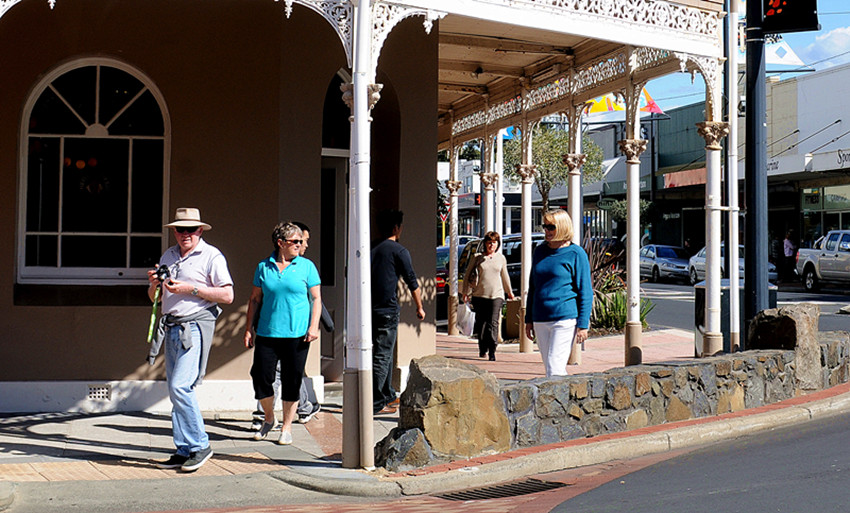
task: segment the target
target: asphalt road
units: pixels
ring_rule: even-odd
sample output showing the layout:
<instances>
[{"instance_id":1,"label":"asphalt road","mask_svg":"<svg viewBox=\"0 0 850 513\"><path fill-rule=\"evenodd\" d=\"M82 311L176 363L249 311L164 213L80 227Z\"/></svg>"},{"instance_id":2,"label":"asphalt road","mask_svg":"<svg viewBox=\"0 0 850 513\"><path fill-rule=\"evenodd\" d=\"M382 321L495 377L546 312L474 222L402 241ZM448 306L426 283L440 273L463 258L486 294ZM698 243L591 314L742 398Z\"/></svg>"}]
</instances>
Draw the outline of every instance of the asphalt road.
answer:
<instances>
[{"instance_id":1,"label":"asphalt road","mask_svg":"<svg viewBox=\"0 0 850 513\"><path fill-rule=\"evenodd\" d=\"M641 296L649 298L656 305L647 317L650 326L656 328L669 327L690 330L694 330L694 289L690 284L667 283L641 283ZM840 308L850 305L850 294L837 290L827 290L816 293L780 290L777 295L777 305L781 306L805 302L812 302L819 305L821 310L819 325L821 331L850 330L850 315L836 314Z\"/></svg>"},{"instance_id":2,"label":"asphalt road","mask_svg":"<svg viewBox=\"0 0 850 513\"><path fill-rule=\"evenodd\" d=\"M563 513L598 513L627 511L631 513L684 512L692 513L741 512L848 512L847 483L850 471L850 413L728 442L709 446L643 468L632 473L611 479L600 486L566 501L551 511Z\"/></svg>"}]
</instances>

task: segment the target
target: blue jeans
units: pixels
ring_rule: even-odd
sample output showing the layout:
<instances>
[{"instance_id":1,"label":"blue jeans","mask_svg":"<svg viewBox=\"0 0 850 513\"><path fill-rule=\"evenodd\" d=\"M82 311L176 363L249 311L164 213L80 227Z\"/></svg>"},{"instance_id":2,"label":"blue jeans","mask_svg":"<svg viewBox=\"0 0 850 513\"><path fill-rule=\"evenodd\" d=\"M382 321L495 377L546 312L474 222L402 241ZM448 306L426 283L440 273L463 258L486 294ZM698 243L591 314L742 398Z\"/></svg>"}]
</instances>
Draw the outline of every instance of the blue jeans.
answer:
<instances>
[{"instance_id":1,"label":"blue jeans","mask_svg":"<svg viewBox=\"0 0 850 513\"><path fill-rule=\"evenodd\" d=\"M185 329L191 329L192 347L185 350L180 341L180 329L176 327L169 329L164 342L167 384L170 399L172 403L172 420L173 440L179 455L188 456L209 446L209 439L204 427L204 423L193 386L198 376L202 342L199 328L192 322Z\"/></svg>"},{"instance_id":2,"label":"blue jeans","mask_svg":"<svg viewBox=\"0 0 850 513\"><path fill-rule=\"evenodd\" d=\"M398 312L391 314L372 314L373 358L373 412L378 412L396 397L396 392L392 386L392 370L399 318Z\"/></svg>"}]
</instances>

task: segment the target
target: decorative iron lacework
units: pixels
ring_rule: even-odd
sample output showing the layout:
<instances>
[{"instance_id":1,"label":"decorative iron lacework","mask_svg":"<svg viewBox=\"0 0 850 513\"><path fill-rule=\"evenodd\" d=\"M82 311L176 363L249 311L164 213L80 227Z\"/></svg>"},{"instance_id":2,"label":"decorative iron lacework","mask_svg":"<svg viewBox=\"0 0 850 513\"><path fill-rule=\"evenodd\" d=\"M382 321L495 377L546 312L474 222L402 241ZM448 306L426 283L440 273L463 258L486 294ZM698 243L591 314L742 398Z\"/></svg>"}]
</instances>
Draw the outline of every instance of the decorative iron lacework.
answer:
<instances>
[{"instance_id":1,"label":"decorative iron lacework","mask_svg":"<svg viewBox=\"0 0 850 513\"><path fill-rule=\"evenodd\" d=\"M285 6L285 13L288 19L292 11L292 5L296 3L311 9L323 16L335 29L343 45L347 60L348 65L351 66L352 62L353 20L353 8L351 2L347 0L284 0Z\"/></svg>"},{"instance_id":2,"label":"decorative iron lacework","mask_svg":"<svg viewBox=\"0 0 850 513\"><path fill-rule=\"evenodd\" d=\"M633 59L634 63L633 70L638 71L651 68L657 65L671 60L675 58L673 51L644 47L638 47L633 52Z\"/></svg>"},{"instance_id":3,"label":"decorative iron lacework","mask_svg":"<svg viewBox=\"0 0 850 513\"><path fill-rule=\"evenodd\" d=\"M0 0L0 18L13 6L22 0ZM51 10L55 7L56 0L47 0L49 6Z\"/></svg>"},{"instance_id":4,"label":"decorative iron lacework","mask_svg":"<svg viewBox=\"0 0 850 513\"><path fill-rule=\"evenodd\" d=\"M562 15L567 11L586 16L610 18L660 29L678 31L690 37L715 38L718 29L719 19L717 14L689 7L652 0L480 0L480 2L540 11Z\"/></svg>"},{"instance_id":5,"label":"decorative iron lacework","mask_svg":"<svg viewBox=\"0 0 850 513\"><path fill-rule=\"evenodd\" d=\"M626 75L628 71L627 66L627 56L625 52L621 52L603 59L588 66L576 69L574 80L574 86L573 93L576 94L616 80Z\"/></svg>"},{"instance_id":6,"label":"decorative iron lacework","mask_svg":"<svg viewBox=\"0 0 850 513\"><path fill-rule=\"evenodd\" d=\"M424 26L426 33L430 33L433 26L433 21L440 19L446 15L446 13L431 10L403 7L382 2L377 2L373 5L372 12L373 31L372 34L372 49L373 69L377 69L377 65L379 56L384 43L389 34L395 26L405 18L413 16L421 16L425 17Z\"/></svg>"}]
</instances>

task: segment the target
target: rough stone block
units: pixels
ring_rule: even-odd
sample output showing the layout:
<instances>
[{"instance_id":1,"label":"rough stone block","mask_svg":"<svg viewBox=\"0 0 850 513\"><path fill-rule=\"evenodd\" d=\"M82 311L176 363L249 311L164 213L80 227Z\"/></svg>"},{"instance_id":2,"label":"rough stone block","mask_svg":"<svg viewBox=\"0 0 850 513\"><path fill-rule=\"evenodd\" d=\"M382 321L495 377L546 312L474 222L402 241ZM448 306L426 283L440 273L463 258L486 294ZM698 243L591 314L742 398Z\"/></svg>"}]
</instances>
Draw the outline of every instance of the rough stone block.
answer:
<instances>
[{"instance_id":1,"label":"rough stone block","mask_svg":"<svg viewBox=\"0 0 850 513\"><path fill-rule=\"evenodd\" d=\"M403 395L399 429L419 428L437 456L468 457L489 453L507 451L511 445L511 435L504 401L495 377L480 368L436 355L432 355L411 361L408 384Z\"/></svg>"},{"instance_id":2,"label":"rough stone block","mask_svg":"<svg viewBox=\"0 0 850 513\"><path fill-rule=\"evenodd\" d=\"M700 367L699 376L699 382L703 390L706 394L711 396L715 395L717 384L717 379L715 367L711 364L707 364Z\"/></svg>"},{"instance_id":3,"label":"rough stone block","mask_svg":"<svg viewBox=\"0 0 850 513\"><path fill-rule=\"evenodd\" d=\"M605 379L599 377L595 377L591 379L591 397L596 398L600 398L604 397L605 393L606 383Z\"/></svg>"},{"instance_id":4,"label":"rough stone block","mask_svg":"<svg viewBox=\"0 0 850 513\"><path fill-rule=\"evenodd\" d=\"M645 410L639 409L627 415L626 420L626 429L630 430L645 427L649 424L649 417Z\"/></svg>"},{"instance_id":5,"label":"rough stone block","mask_svg":"<svg viewBox=\"0 0 850 513\"><path fill-rule=\"evenodd\" d=\"M686 386L688 381L688 373L687 369L677 368L674 372L674 381L677 388L682 388Z\"/></svg>"},{"instance_id":6,"label":"rough stone block","mask_svg":"<svg viewBox=\"0 0 850 513\"><path fill-rule=\"evenodd\" d=\"M744 388L738 385L734 385L733 387L721 390L718 393L717 406L717 414L720 414L744 410L745 408Z\"/></svg>"},{"instance_id":7,"label":"rough stone block","mask_svg":"<svg viewBox=\"0 0 850 513\"><path fill-rule=\"evenodd\" d=\"M504 391L508 401L509 411L516 413L528 411L532 406L534 402L534 398L535 386L515 385L510 387L506 387Z\"/></svg>"},{"instance_id":8,"label":"rough stone block","mask_svg":"<svg viewBox=\"0 0 850 513\"><path fill-rule=\"evenodd\" d=\"M570 384L570 394L573 398L578 399L583 399L589 396L589 388L587 379L579 382Z\"/></svg>"},{"instance_id":9,"label":"rough stone block","mask_svg":"<svg viewBox=\"0 0 850 513\"><path fill-rule=\"evenodd\" d=\"M537 445L539 429L539 421L533 413L529 413L516 419L516 445L522 447Z\"/></svg>"},{"instance_id":10,"label":"rough stone block","mask_svg":"<svg viewBox=\"0 0 850 513\"><path fill-rule=\"evenodd\" d=\"M641 396L651 391L652 383L651 377L649 373L640 373L635 376L635 396Z\"/></svg>"},{"instance_id":11,"label":"rough stone block","mask_svg":"<svg viewBox=\"0 0 850 513\"><path fill-rule=\"evenodd\" d=\"M604 408L604 403L602 399L591 399L585 400L582 404L582 409L587 413L601 413Z\"/></svg>"},{"instance_id":12,"label":"rough stone block","mask_svg":"<svg viewBox=\"0 0 850 513\"><path fill-rule=\"evenodd\" d=\"M600 415L588 415L580 424L588 437L596 436L603 433L604 427Z\"/></svg>"},{"instance_id":13,"label":"rough stone block","mask_svg":"<svg viewBox=\"0 0 850 513\"><path fill-rule=\"evenodd\" d=\"M664 397L668 398L672 397L675 387L675 382L671 379L665 379L662 381L660 381L661 391Z\"/></svg>"},{"instance_id":14,"label":"rough stone block","mask_svg":"<svg viewBox=\"0 0 850 513\"><path fill-rule=\"evenodd\" d=\"M750 324L747 339L750 349L772 349L795 350L797 354L795 358L797 386L803 390L816 390L822 388L823 382L820 348L818 341L818 329L819 307L814 304L803 303L786 306L776 309L770 309L759 312Z\"/></svg>"},{"instance_id":15,"label":"rough stone block","mask_svg":"<svg viewBox=\"0 0 850 513\"><path fill-rule=\"evenodd\" d=\"M615 410L624 410L632 406L633 388L634 379L630 376L620 376L610 378L606 390L606 401L609 406Z\"/></svg>"},{"instance_id":16,"label":"rough stone block","mask_svg":"<svg viewBox=\"0 0 850 513\"><path fill-rule=\"evenodd\" d=\"M732 362L727 359L719 359L715 364L715 371L717 376L726 377L731 375L732 369Z\"/></svg>"},{"instance_id":17,"label":"rough stone block","mask_svg":"<svg viewBox=\"0 0 850 513\"><path fill-rule=\"evenodd\" d=\"M747 408L759 407L764 405L765 395L765 381L760 377L754 376L746 382L745 397L745 403Z\"/></svg>"},{"instance_id":18,"label":"rough stone block","mask_svg":"<svg viewBox=\"0 0 850 513\"><path fill-rule=\"evenodd\" d=\"M569 385L560 380L554 380L545 383L541 383L538 389L538 394L535 403L535 409L536 415L542 419L556 418L563 417L566 413L566 407L569 403Z\"/></svg>"},{"instance_id":19,"label":"rough stone block","mask_svg":"<svg viewBox=\"0 0 850 513\"><path fill-rule=\"evenodd\" d=\"M422 431L416 428L405 430L394 428L385 438L375 446L375 464L394 472L409 470L427 465L434 460L434 456Z\"/></svg>"},{"instance_id":20,"label":"rough stone block","mask_svg":"<svg viewBox=\"0 0 850 513\"><path fill-rule=\"evenodd\" d=\"M686 404L681 401L678 397L674 396L670 400L666 410L665 416L666 422L673 422L692 418L692 413Z\"/></svg>"},{"instance_id":21,"label":"rough stone block","mask_svg":"<svg viewBox=\"0 0 850 513\"><path fill-rule=\"evenodd\" d=\"M581 407L574 403L571 403L568 409L568 414L575 419L580 420L584 417L585 414Z\"/></svg>"}]
</instances>

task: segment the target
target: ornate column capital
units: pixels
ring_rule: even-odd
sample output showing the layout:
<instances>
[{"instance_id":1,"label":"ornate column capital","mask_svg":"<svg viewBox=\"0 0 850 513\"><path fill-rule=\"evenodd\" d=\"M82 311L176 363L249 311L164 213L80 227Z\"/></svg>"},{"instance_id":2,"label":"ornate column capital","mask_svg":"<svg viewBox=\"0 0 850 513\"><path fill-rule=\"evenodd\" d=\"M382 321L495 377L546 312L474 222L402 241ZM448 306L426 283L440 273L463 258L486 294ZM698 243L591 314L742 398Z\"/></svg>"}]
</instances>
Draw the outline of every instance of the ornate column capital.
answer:
<instances>
[{"instance_id":1,"label":"ornate column capital","mask_svg":"<svg viewBox=\"0 0 850 513\"><path fill-rule=\"evenodd\" d=\"M536 174L536 165L532 164L516 164L515 169L522 179L522 183L531 183L533 179Z\"/></svg>"},{"instance_id":2,"label":"ornate column capital","mask_svg":"<svg viewBox=\"0 0 850 513\"><path fill-rule=\"evenodd\" d=\"M352 111L354 106L353 83L344 83L340 85L340 89L342 92L342 100ZM380 98L380 92L383 88L383 84L370 84L368 87L368 94L369 110L371 111Z\"/></svg>"},{"instance_id":3,"label":"ornate column capital","mask_svg":"<svg viewBox=\"0 0 850 513\"><path fill-rule=\"evenodd\" d=\"M562 156L563 162L568 168L568 173L577 175L581 173L580 169L584 164L588 155L585 154L569 153Z\"/></svg>"},{"instance_id":4,"label":"ornate column capital","mask_svg":"<svg viewBox=\"0 0 850 513\"><path fill-rule=\"evenodd\" d=\"M640 139L626 139L618 141L619 148L627 156L627 163L634 164L640 164L640 156L646 149L648 141Z\"/></svg>"},{"instance_id":5,"label":"ornate column capital","mask_svg":"<svg viewBox=\"0 0 850 513\"><path fill-rule=\"evenodd\" d=\"M451 196L456 196L458 192L462 186L462 182L457 180L446 180L445 183L448 190Z\"/></svg>"},{"instance_id":6,"label":"ornate column capital","mask_svg":"<svg viewBox=\"0 0 850 513\"><path fill-rule=\"evenodd\" d=\"M480 178L482 183L485 187L485 189L492 190L495 184L498 180L498 175L495 173L484 173L480 173Z\"/></svg>"},{"instance_id":7,"label":"ornate column capital","mask_svg":"<svg viewBox=\"0 0 850 513\"><path fill-rule=\"evenodd\" d=\"M353 83L340 83L340 89L342 93L342 99L344 103L348 106L350 110L353 110Z\"/></svg>"},{"instance_id":8,"label":"ornate column capital","mask_svg":"<svg viewBox=\"0 0 850 513\"><path fill-rule=\"evenodd\" d=\"M706 150L721 150L720 140L729 133L729 124L726 122L710 121L707 121L695 124L697 125L699 134L706 140Z\"/></svg>"}]
</instances>

